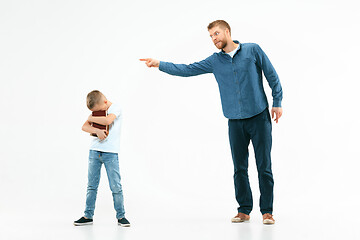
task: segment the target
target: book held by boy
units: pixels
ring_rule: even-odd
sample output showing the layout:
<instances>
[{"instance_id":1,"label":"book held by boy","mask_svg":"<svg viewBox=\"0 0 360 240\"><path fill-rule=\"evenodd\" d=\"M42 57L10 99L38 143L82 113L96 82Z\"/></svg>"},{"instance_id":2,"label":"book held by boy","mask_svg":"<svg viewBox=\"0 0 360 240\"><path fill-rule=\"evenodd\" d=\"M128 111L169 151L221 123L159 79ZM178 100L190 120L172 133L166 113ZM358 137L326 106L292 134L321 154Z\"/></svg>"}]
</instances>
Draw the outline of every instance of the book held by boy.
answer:
<instances>
[{"instance_id":1,"label":"book held by boy","mask_svg":"<svg viewBox=\"0 0 360 240\"><path fill-rule=\"evenodd\" d=\"M92 116L97 117L106 117L107 115L107 111L103 110L99 110L101 111L94 111L92 112ZM109 126L107 125L102 125L94 122L90 124L92 125L90 126L92 126L99 129L106 130L108 133L109 129ZM94 133L93 133L90 135L96 137L98 136Z\"/></svg>"}]
</instances>

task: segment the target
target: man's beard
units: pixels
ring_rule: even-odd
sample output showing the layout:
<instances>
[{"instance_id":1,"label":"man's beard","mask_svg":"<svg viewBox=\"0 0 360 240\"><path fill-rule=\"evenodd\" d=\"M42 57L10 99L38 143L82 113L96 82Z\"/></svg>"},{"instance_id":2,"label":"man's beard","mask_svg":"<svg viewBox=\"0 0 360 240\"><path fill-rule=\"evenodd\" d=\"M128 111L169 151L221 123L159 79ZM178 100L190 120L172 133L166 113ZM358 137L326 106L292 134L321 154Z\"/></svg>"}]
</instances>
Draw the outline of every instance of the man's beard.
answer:
<instances>
[{"instance_id":1,"label":"man's beard","mask_svg":"<svg viewBox=\"0 0 360 240\"><path fill-rule=\"evenodd\" d=\"M220 41L221 45L220 43L220 46L215 45L217 48L222 50L227 46L227 42Z\"/></svg>"}]
</instances>

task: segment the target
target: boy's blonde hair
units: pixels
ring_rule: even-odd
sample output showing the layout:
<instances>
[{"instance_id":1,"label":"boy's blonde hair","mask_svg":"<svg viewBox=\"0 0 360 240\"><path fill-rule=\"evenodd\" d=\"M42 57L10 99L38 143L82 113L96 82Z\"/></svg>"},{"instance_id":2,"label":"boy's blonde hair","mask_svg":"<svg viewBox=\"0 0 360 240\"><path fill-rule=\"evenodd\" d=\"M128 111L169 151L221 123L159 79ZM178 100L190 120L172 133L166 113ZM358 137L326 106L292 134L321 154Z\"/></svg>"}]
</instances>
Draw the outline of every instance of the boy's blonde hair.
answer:
<instances>
[{"instance_id":1,"label":"boy's blonde hair","mask_svg":"<svg viewBox=\"0 0 360 240\"><path fill-rule=\"evenodd\" d=\"M104 96L101 92L97 90L94 90L89 93L88 92L87 99L87 107L91 110L96 104L100 103L101 100Z\"/></svg>"}]
</instances>

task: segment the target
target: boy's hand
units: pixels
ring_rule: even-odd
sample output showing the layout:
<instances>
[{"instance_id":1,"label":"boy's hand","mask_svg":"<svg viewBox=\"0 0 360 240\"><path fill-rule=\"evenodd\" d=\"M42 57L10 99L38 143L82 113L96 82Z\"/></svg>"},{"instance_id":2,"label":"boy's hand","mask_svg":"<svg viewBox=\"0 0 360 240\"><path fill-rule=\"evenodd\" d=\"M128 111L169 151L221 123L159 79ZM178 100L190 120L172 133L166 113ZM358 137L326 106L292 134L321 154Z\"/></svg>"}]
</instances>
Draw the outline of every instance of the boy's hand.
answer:
<instances>
[{"instance_id":1,"label":"boy's hand","mask_svg":"<svg viewBox=\"0 0 360 240\"><path fill-rule=\"evenodd\" d=\"M88 121L92 123L93 121L93 117L91 113L88 118Z\"/></svg>"},{"instance_id":2,"label":"boy's hand","mask_svg":"<svg viewBox=\"0 0 360 240\"><path fill-rule=\"evenodd\" d=\"M107 137L108 133L106 130L96 129L96 133L97 137L101 140L103 140Z\"/></svg>"},{"instance_id":3,"label":"boy's hand","mask_svg":"<svg viewBox=\"0 0 360 240\"><path fill-rule=\"evenodd\" d=\"M160 61L155 59L149 58L145 58L147 59L138 59L141 61L145 61L145 63L149 68L154 67L159 67Z\"/></svg>"}]
</instances>

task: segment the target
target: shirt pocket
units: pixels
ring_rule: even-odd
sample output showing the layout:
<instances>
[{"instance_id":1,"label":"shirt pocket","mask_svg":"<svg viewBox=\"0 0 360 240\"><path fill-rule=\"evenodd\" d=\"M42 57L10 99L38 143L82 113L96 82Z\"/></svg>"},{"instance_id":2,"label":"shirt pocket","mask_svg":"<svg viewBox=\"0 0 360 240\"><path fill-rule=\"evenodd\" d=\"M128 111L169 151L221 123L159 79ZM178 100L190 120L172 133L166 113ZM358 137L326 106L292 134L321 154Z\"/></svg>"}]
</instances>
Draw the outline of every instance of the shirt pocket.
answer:
<instances>
[{"instance_id":1,"label":"shirt pocket","mask_svg":"<svg viewBox=\"0 0 360 240\"><path fill-rule=\"evenodd\" d=\"M248 58L246 58L244 59L239 61L239 68L240 72L249 72L252 67L254 63L252 59Z\"/></svg>"}]
</instances>

